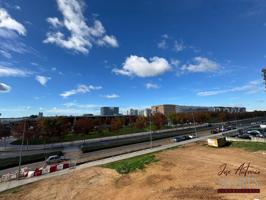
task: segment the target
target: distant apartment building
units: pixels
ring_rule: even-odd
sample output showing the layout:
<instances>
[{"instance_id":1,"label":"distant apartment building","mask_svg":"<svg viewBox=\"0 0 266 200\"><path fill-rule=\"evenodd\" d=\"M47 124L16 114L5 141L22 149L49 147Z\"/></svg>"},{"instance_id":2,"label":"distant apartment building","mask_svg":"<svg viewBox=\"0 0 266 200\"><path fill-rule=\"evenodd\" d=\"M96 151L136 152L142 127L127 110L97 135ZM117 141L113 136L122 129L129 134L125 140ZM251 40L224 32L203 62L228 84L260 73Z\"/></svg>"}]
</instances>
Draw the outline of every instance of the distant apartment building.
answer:
<instances>
[{"instance_id":1,"label":"distant apartment building","mask_svg":"<svg viewBox=\"0 0 266 200\"><path fill-rule=\"evenodd\" d=\"M136 109L131 109L126 113L129 115L137 116L139 113L140 112Z\"/></svg>"},{"instance_id":2,"label":"distant apartment building","mask_svg":"<svg viewBox=\"0 0 266 200\"><path fill-rule=\"evenodd\" d=\"M196 112L222 112L237 113L246 112L246 108L244 107L230 107L216 106L212 107L204 106L192 106L176 105L162 104L164 105L151 106L152 113L157 113L157 112L161 113L165 115L168 115L172 113L179 113Z\"/></svg>"},{"instance_id":3,"label":"distant apartment building","mask_svg":"<svg viewBox=\"0 0 266 200\"><path fill-rule=\"evenodd\" d=\"M43 118L43 112L39 112L38 116L39 118Z\"/></svg>"},{"instance_id":4,"label":"distant apartment building","mask_svg":"<svg viewBox=\"0 0 266 200\"><path fill-rule=\"evenodd\" d=\"M147 117L151 115L151 109L147 108L143 109L131 109L127 111L127 115L138 116L143 116Z\"/></svg>"},{"instance_id":5,"label":"distant apartment building","mask_svg":"<svg viewBox=\"0 0 266 200\"><path fill-rule=\"evenodd\" d=\"M164 105L160 105L152 106L151 109L152 113L161 113L165 115L169 115L173 113L176 113L176 105L166 104L162 104Z\"/></svg>"},{"instance_id":6,"label":"distant apartment building","mask_svg":"<svg viewBox=\"0 0 266 200\"><path fill-rule=\"evenodd\" d=\"M193 112L207 112L211 110L211 107L197 106L190 106L176 105L176 112L178 113Z\"/></svg>"},{"instance_id":7,"label":"distant apartment building","mask_svg":"<svg viewBox=\"0 0 266 200\"><path fill-rule=\"evenodd\" d=\"M100 110L100 114L104 116L108 116L119 115L119 107L101 107Z\"/></svg>"},{"instance_id":8,"label":"distant apartment building","mask_svg":"<svg viewBox=\"0 0 266 200\"><path fill-rule=\"evenodd\" d=\"M138 114L139 116L143 116L147 117L151 116L152 111L150 110L152 109L147 108L145 109L138 110Z\"/></svg>"},{"instance_id":9,"label":"distant apartment building","mask_svg":"<svg viewBox=\"0 0 266 200\"><path fill-rule=\"evenodd\" d=\"M211 111L216 112L224 112L235 113L239 113L246 112L246 108L244 107L213 107L212 106Z\"/></svg>"}]
</instances>

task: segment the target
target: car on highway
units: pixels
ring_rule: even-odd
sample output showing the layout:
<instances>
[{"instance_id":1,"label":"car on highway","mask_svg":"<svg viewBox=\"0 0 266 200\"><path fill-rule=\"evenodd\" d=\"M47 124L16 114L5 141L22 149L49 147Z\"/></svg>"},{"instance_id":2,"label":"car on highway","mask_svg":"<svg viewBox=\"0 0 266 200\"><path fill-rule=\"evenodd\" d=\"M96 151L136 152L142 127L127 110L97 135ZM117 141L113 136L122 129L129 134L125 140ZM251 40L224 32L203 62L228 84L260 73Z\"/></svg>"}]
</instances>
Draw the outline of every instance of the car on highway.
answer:
<instances>
[{"instance_id":1,"label":"car on highway","mask_svg":"<svg viewBox=\"0 0 266 200\"><path fill-rule=\"evenodd\" d=\"M220 130L219 128L216 128L211 130L211 134L217 134L221 131Z\"/></svg>"},{"instance_id":2,"label":"car on highway","mask_svg":"<svg viewBox=\"0 0 266 200\"><path fill-rule=\"evenodd\" d=\"M51 155L53 156L49 156L45 161L45 163L49 165L52 164L59 163L67 160L69 159L67 159L63 156L55 155Z\"/></svg>"},{"instance_id":3,"label":"car on highway","mask_svg":"<svg viewBox=\"0 0 266 200\"><path fill-rule=\"evenodd\" d=\"M184 135L182 136L178 136L174 138L173 139L174 142L179 142L191 139L188 135Z\"/></svg>"},{"instance_id":4,"label":"car on highway","mask_svg":"<svg viewBox=\"0 0 266 200\"><path fill-rule=\"evenodd\" d=\"M197 138L197 136L195 135L189 135L187 136L191 139Z\"/></svg>"},{"instance_id":5,"label":"car on highway","mask_svg":"<svg viewBox=\"0 0 266 200\"><path fill-rule=\"evenodd\" d=\"M251 138L249 134L244 133L242 134L237 135L238 138L243 139L249 139L250 141Z\"/></svg>"}]
</instances>

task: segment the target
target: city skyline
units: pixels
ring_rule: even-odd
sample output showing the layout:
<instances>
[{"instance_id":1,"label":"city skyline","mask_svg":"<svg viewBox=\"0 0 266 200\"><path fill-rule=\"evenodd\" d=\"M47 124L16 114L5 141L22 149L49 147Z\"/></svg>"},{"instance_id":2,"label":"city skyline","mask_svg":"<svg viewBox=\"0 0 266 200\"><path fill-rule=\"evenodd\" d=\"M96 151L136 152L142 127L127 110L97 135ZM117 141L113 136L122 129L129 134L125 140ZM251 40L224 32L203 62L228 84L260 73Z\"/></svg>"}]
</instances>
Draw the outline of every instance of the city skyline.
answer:
<instances>
[{"instance_id":1,"label":"city skyline","mask_svg":"<svg viewBox=\"0 0 266 200\"><path fill-rule=\"evenodd\" d=\"M248 111L255 110L265 110L266 105L265 94L261 70L265 66L266 56L265 42L266 28L266 10L265 1L218 2L206 1L180 1L176 2L154 1L137 1L130 3L118 0L114 3L96 0L81 1L71 0L23 1L19 0L0 1L0 109L1 117L13 117L28 116L42 111L45 115L80 115L89 113L98 114L101 106L119 106L121 111L125 112L131 108L142 109L159 104L171 104L195 106L232 106L246 107Z\"/></svg>"}]
</instances>

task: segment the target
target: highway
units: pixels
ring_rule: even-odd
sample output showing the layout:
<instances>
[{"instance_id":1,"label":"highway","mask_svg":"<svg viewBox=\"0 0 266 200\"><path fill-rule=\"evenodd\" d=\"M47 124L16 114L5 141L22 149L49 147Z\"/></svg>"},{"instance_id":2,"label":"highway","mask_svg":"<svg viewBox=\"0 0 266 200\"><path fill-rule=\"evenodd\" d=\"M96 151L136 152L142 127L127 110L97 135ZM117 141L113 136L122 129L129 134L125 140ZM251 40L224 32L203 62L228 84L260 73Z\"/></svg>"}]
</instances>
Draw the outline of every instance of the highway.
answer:
<instances>
[{"instance_id":1,"label":"highway","mask_svg":"<svg viewBox=\"0 0 266 200\"><path fill-rule=\"evenodd\" d=\"M73 162L83 163L98 160L114 156L137 151L150 148L152 143L148 142L142 142L140 143L126 145L112 148L104 149L99 150L87 153L82 153L78 147L72 147L71 151L65 152L65 157L70 158ZM162 139L156 140L152 142L153 147L156 147L173 143L170 138L166 138ZM44 161L40 162L38 162L30 164L24 165L21 167L27 167L32 170L41 167L45 165ZM1 175L13 172L19 169L17 168L19 167L15 167L7 169L3 170L0 170L0 175ZM197 132L199 137L209 135L210 131L208 129L204 131Z\"/></svg>"},{"instance_id":2,"label":"highway","mask_svg":"<svg viewBox=\"0 0 266 200\"><path fill-rule=\"evenodd\" d=\"M87 144L97 146L97 148L94 148L91 152L87 153L82 153L80 150L80 145L68 145L61 147L66 157L79 163L83 163L110 157L114 156L146 149L151 147L150 138L150 133L141 134L134 134L129 137L122 136L117 139L113 138L105 138L97 139L100 141L92 140ZM154 133L152 135L153 141L152 143L153 147L156 147L169 144L171 143L171 138L178 135L193 134L195 130L194 128L184 129L184 128L177 131L165 131ZM210 129L221 125L217 124L213 127L207 127L197 128L198 137L210 135ZM44 164L44 162L36 162L36 163L25 165L21 167L28 167L32 170L38 167L42 167ZM12 157L18 155L18 151L14 151L12 152L1 152L1 158L6 157ZM16 171L18 167L14 167L0 171L0 175ZM23 155L29 155L33 153L40 153L45 151L41 149L39 150L23 151ZM250 125L251 120L246 120L245 123L238 124L239 128L241 126ZM118 143L117 145L107 148L103 145L110 143ZM61 149L56 148L57 151ZM55 150L54 148L49 150Z\"/></svg>"}]
</instances>

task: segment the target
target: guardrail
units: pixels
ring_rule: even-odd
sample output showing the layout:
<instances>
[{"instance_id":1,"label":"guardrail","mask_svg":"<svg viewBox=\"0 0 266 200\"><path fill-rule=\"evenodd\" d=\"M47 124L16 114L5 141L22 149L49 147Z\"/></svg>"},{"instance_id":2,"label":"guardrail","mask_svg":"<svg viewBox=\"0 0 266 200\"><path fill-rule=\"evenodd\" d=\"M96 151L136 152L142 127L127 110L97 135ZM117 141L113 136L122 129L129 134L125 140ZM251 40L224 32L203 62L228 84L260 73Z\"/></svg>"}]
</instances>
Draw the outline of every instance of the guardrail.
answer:
<instances>
[{"instance_id":1,"label":"guardrail","mask_svg":"<svg viewBox=\"0 0 266 200\"><path fill-rule=\"evenodd\" d=\"M20 173L17 171L3 175L0 178L0 182L6 182L19 179L20 180L27 179L25 178L30 178L47 174L63 170L64 169L73 168L76 166L76 162L66 162L68 163L63 163L50 165L44 166L46 167L37 168L33 171L34 170L30 170L26 167L21 169Z\"/></svg>"}]
</instances>

